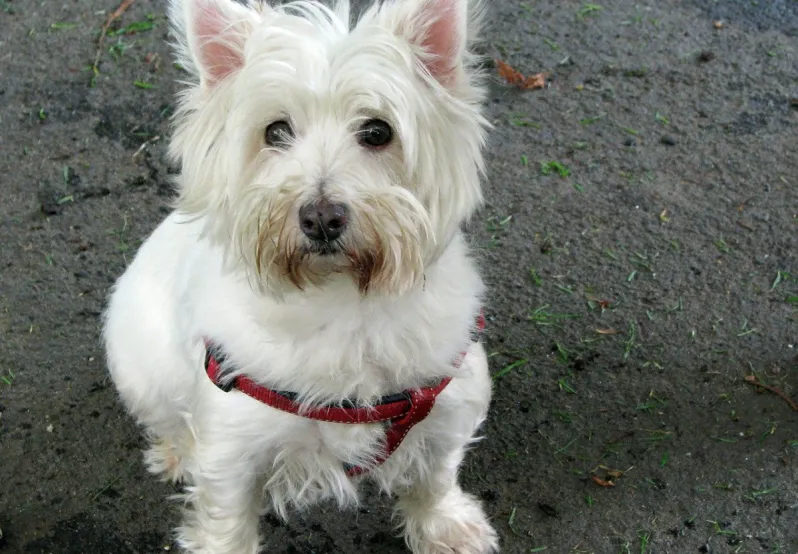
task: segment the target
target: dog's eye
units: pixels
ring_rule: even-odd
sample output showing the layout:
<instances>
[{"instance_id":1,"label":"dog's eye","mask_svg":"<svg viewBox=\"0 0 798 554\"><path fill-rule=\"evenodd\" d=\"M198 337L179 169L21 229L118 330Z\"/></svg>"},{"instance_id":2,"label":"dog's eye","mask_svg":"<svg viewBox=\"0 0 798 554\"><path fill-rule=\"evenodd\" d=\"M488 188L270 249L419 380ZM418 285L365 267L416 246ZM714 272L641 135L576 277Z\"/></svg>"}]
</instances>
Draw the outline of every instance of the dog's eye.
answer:
<instances>
[{"instance_id":1,"label":"dog's eye","mask_svg":"<svg viewBox=\"0 0 798 554\"><path fill-rule=\"evenodd\" d=\"M291 126L287 121L281 120L274 122L267 126L265 133L265 141L268 146L272 146L278 148L285 148L290 144L291 140L294 136L294 132Z\"/></svg>"},{"instance_id":2,"label":"dog's eye","mask_svg":"<svg viewBox=\"0 0 798 554\"><path fill-rule=\"evenodd\" d=\"M387 122L377 119L372 119L363 124L358 133L358 138L361 144L368 147L375 148L385 146L391 142L393 134L392 128Z\"/></svg>"}]
</instances>

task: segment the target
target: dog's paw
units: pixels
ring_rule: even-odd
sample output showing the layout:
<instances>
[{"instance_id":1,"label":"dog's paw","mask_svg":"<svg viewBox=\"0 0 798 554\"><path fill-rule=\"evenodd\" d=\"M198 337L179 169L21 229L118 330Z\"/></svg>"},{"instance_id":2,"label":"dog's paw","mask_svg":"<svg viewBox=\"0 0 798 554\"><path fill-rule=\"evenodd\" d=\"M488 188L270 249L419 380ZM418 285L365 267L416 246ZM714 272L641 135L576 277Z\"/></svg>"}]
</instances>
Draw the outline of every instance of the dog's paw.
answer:
<instances>
[{"instance_id":1,"label":"dog's paw","mask_svg":"<svg viewBox=\"0 0 798 554\"><path fill-rule=\"evenodd\" d=\"M144 458L149 472L161 476L164 480L175 483L181 483L185 476L185 472L182 458L175 443L170 439L162 438L158 438L151 441L150 449L145 451Z\"/></svg>"},{"instance_id":2,"label":"dog's paw","mask_svg":"<svg viewBox=\"0 0 798 554\"><path fill-rule=\"evenodd\" d=\"M177 529L177 541L182 551L188 554L258 554L262 551L257 534L252 535L247 529L241 529L232 534L215 534L208 529L195 526L185 526Z\"/></svg>"},{"instance_id":3,"label":"dog's paw","mask_svg":"<svg viewBox=\"0 0 798 554\"><path fill-rule=\"evenodd\" d=\"M491 554L499 551L498 535L489 522L477 500L459 490L453 490L444 499L433 507L407 506L405 512L404 534L409 547L416 554Z\"/></svg>"}]
</instances>

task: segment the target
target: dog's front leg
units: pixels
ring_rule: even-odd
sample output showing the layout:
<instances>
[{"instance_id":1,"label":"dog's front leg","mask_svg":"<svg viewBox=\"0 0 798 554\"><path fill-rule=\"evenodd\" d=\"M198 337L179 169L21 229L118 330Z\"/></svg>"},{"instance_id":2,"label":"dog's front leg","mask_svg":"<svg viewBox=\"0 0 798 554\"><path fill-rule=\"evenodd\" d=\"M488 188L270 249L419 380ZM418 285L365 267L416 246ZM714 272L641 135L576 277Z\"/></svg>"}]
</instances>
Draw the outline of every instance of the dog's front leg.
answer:
<instances>
[{"instance_id":1,"label":"dog's front leg","mask_svg":"<svg viewBox=\"0 0 798 554\"><path fill-rule=\"evenodd\" d=\"M455 452L439 468L398 494L399 498L396 509L403 521L403 529L407 544L415 554L487 554L498 551L498 537L488 520L478 500L462 490L457 482L457 468L462 459L462 452Z\"/></svg>"},{"instance_id":2,"label":"dog's front leg","mask_svg":"<svg viewBox=\"0 0 798 554\"><path fill-rule=\"evenodd\" d=\"M197 453L197 471L194 475L194 485L187 488L187 508L185 512L183 525L178 529L179 544L190 554L255 554L259 551L260 539L258 531L259 495L257 489L257 474L245 456L240 456L240 451L225 444L206 444L200 446Z\"/></svg>"}]
</instances>

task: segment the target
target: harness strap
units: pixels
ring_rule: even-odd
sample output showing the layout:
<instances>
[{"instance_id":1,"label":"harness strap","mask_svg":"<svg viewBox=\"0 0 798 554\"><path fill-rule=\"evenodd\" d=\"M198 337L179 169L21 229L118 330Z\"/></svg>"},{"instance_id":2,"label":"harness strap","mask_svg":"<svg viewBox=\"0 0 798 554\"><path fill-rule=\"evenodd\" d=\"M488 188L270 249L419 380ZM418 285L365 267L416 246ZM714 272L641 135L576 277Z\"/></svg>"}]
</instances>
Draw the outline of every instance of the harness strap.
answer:
<instances>
[{"instance_id":1,"label":"harness strap","mask_svg":"<svg viewBox=\"0 0 798 554\"><path fill-rule=\"evenodd\" d=\"M400 445L410 430L429 415L438 396L451 381L453 377L446 377L437 384L432 386L406 390L401 393L384 397L373 406L358 405L350 399L334 405L308 406L298 402L296 393L272 390L242 375L224 380L222 374L224 355L218 346L206 339L205 370L210 380L225 393L235 389L260 402L282 411L318 421L348 424L366 424L390 422L385 431L385 443L383 451L369 466L344 465L347 475L351 477L361 475L383 463ZM477 336L483 331L485 326L485 317L480 313L476 323ZM453 363L453 368L459 368L466 355L464 351Z\"/></svg>"}]
</instances>

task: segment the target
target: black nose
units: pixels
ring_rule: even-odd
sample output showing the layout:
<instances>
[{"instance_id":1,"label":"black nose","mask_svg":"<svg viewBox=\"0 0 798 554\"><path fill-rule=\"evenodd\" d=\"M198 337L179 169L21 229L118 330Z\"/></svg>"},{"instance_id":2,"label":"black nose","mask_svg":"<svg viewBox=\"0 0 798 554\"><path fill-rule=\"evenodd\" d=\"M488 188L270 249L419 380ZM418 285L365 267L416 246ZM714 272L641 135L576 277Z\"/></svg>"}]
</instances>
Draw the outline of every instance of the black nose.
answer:
<instances>
[{"instance_id":1,"label":"black nose","mask_svg":"<svg viewBox=\"0 0 798 554\"><path fill-rule=\"evenodd\" d=\"M299 222L303 233L312 240L326 242L333 241L340 237L347 225L348 210L346 205L334 203L324 199L304 206L299 210Z\"/></svg>"}]
</instances>

